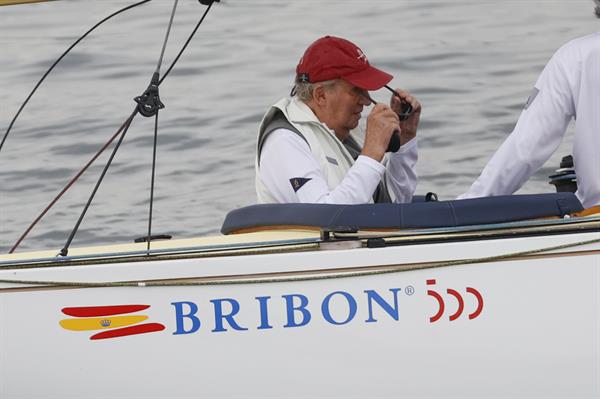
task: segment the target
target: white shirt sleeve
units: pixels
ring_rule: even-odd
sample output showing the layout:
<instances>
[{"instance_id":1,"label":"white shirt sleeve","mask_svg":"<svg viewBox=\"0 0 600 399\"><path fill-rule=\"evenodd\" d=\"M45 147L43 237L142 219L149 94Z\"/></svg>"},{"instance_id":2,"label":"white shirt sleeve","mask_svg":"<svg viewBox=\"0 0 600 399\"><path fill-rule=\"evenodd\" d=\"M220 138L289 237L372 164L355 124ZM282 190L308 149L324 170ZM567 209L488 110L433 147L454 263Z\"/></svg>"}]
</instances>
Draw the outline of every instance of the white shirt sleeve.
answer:
<instances>
[{"instance_id":1,"label":"white shirt sleeve","mask_svg":"<svg viewBox=\"0 0 600 399\"><path fill-rule=\"evenodd\" d=\"M385 177L388 189L392 191L394 198L394 202L401 203L407 203L412 201L413 194L416 188L417 182L417 176L415 171L415 167L418 159L417 143L417 139L415 138L406 143L395 153L390 153L387 159L386 172Z\"/></svg>"},{"instance_id":2,"label":"white shirt sleeve","mask_svg":"<svg viewBox=\"0 0 600 399\"><path fill-rule=\"evenodd\" d=\"M286 129L277 129L271 133L264 143L260 157L260 163L259 176L268 190L279 203L296 203L363 204L373 202L372 196L387 169L382 164L366 156L359 156L342 181L338 186L330 190L321 170L319 163L314 157L307 143L295 133ZM299 181L303 184L294 190L292 179Z\"/></svg>"},{"instance_id":3,"label":"white shirt sleeve","mask_svg":"<svg viewBox=\"0 0 600 399\"><path fill-rule=\"evenodd\" d=\"M574 114L574 103L569 81L569 73L574 74L563 63L562 53L558 51L545 67L536 84L533 92L513 131L493 156L480 175L467 192L458 197L458 199L488 196L505 195L511 194L520 188L549 158L559 146L569 122Z\"/></svg>"}]
</instances>

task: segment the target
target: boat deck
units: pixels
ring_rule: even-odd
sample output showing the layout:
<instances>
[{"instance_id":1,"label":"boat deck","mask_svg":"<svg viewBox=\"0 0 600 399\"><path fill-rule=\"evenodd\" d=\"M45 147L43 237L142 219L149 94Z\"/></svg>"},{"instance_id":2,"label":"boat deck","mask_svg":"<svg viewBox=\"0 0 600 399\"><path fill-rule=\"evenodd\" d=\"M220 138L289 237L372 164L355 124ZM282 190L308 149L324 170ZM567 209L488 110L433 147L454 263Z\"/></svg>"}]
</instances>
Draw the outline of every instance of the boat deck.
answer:
<instances>
[{"instance_id":1,"label":"boat deck","mask_svg":"<svg viewBox=\"0 0 600 399\"><path fill-rule=\"evenodd\" d=\"M327 245L352 241L360 247L370 247L396 245L408 245L426 242L439 242L496 239L511 237L565 234L583 232L600 232L600 214L578 217L538 219L514 222L467 226L418 229L409 229L361 230L354 232L331 232L326 235L314 228L298 229L273 228L269 230L236 234L169 240L152 240L150 252L146 242L75 248L71 248L67 257L58 256L60 249L56 249L0 255L0 268L29 264L64 265L79 261L93 261L94 259L137 258L149 260L149 255L157 260L164 257L181 256L191 257L220 256L272 252L288 252L306 250L328 249Z\"/></svg>"}]
</instances>

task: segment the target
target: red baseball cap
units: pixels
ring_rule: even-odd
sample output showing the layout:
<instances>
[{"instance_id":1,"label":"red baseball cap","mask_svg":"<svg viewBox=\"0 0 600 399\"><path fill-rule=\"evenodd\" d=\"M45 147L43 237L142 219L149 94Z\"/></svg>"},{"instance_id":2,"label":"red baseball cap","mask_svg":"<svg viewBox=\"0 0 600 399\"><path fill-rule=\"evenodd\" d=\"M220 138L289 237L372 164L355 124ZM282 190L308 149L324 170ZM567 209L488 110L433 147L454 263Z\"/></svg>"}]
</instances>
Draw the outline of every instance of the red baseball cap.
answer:
<instances>
[{"instance_id":1,"label":"red baseball cap","mask_svg":"<svg viewBox=\"0 0 600 399\"><path fill-rule=\"evenodd\" d=\"M296 68L296 81L306 83L313 83L340 78L355 86L365 90L378 90L391 81L393 76L370 65L366 56L358 46L345 39L331 36L325 36L315 41L308 47Z\"/></svg>"}]
</instances>

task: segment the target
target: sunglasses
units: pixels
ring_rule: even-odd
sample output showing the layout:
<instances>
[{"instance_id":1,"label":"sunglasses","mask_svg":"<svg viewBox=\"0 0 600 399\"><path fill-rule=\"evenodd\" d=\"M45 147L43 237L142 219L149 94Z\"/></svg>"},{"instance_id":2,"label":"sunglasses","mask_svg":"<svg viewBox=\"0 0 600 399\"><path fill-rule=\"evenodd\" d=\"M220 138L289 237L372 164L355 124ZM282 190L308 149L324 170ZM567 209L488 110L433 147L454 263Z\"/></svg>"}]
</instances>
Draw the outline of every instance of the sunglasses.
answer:
<instances>
[{"instance_id":1,"label":"sunglasses","mask_svg":"<svg viewBox=\"0 0 600 399\"><path fill-rule=\"evenodd\" d=\"M397 97L399 98L401 102L401 106L402 110L398 114L400 121L404 121L408 119L410 116L413 110L412 105L407 102L403 100L399 93L394 90L394 89L387 85L383 86L387 89ZM365 91L366 94L368 98L372 103L376 105L377 103L376 101L371 98L369 94Z\"/></svg>"}]
</instances>

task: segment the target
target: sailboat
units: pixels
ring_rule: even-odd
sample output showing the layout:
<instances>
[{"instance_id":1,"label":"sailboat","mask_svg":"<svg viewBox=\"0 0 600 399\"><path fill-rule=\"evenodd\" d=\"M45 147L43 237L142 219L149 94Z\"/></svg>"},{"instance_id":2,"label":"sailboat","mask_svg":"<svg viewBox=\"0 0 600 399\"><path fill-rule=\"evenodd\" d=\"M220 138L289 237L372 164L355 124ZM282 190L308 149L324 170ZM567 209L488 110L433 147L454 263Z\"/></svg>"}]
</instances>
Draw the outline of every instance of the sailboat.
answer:
<instances>
[{"instance_id":1,"label":"sailboat","mask_svg":"<svg viewBox=\"0 0 600 399\"><path fill-rule=\"evenodd\" d=\"M258 204L230 211L221 227L221 235L175 240L158 240L151 232L137 243L0 254L0 397L271 397L418 397L515 396L600 397L600 208L584 209L572 192L448 201L417 201L410 204L329 205L307 204ZM1 5L24 1L0 1Z\"/></svg>"}]
</instances>

